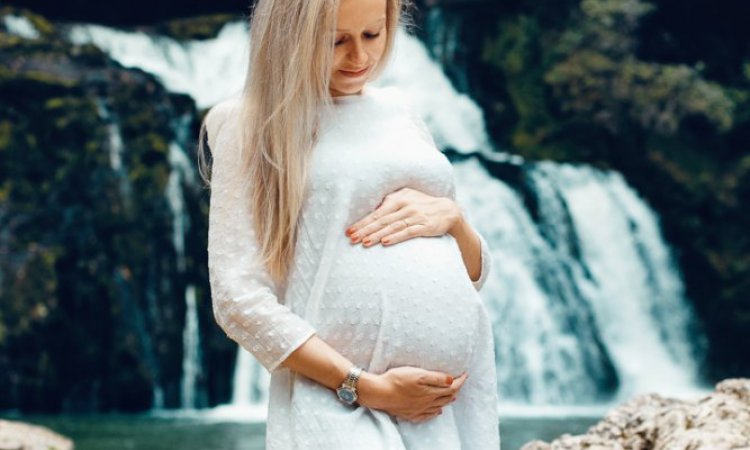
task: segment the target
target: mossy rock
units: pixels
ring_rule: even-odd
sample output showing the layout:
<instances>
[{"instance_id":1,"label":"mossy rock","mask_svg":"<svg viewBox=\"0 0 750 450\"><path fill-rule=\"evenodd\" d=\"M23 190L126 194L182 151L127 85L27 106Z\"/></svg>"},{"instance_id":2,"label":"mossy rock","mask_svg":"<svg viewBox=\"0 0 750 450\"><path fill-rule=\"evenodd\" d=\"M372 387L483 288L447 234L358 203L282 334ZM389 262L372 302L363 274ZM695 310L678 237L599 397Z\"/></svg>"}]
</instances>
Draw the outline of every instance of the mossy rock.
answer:
<instances>
[{"instance_id":1,"label":"mossy rock","mask_svg":"<svg viewBox=\"0 0 750 450\"><path fill-rule=\"evenodd\" d=\"M0 7L0 17L2 17L10 15L22 17L26 18L33 26L39 35L39 39L48 39L56 34L56 29L53 24L43 17L26 9L10 7L6 6L7 7Z\"/></svg>"}]
</instances>

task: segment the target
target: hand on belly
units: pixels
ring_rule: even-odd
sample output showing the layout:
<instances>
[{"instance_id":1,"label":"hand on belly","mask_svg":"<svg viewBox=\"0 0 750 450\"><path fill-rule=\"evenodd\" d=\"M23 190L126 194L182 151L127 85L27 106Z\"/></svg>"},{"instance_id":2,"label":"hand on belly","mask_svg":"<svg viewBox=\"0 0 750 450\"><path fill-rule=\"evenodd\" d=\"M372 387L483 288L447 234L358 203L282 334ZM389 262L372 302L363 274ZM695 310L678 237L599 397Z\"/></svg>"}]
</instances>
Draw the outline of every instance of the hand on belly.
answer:
<instances>
[{"instance_id":1,"label":"hand on belly","mask_svg":"<svg viewBox=\"0 0 750 450\"><path fill-rule=\"evenodd\" d=\"M448 233L460 220L462 216L460 207L450 198L432 196L415 189L405 187L386 195L382 201L375 210L350 226L345 232L353 244L361 242L367 247L379 243L390 245L420 236L438 236Z\"/></svg>"}]
</instances>

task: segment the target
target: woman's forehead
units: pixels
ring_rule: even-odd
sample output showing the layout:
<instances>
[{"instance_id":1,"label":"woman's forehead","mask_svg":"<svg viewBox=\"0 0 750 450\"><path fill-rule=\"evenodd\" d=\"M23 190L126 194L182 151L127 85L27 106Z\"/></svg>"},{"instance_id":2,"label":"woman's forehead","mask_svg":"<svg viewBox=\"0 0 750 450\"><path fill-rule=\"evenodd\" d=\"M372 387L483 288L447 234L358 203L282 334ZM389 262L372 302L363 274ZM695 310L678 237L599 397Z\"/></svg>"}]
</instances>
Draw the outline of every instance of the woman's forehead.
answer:
<instances>
[{"instance_id":1,"label":"woman's forehead","mask_svg":"<svg viewBox=\"0 0 750 450\"><path fill-rule=\"evenodd\" d=\"M360 30L365 28L379 25L386 20L386 0L341 0L337 17L337 31L341 32L354 31Z\"/></svg>"}]
</instances>

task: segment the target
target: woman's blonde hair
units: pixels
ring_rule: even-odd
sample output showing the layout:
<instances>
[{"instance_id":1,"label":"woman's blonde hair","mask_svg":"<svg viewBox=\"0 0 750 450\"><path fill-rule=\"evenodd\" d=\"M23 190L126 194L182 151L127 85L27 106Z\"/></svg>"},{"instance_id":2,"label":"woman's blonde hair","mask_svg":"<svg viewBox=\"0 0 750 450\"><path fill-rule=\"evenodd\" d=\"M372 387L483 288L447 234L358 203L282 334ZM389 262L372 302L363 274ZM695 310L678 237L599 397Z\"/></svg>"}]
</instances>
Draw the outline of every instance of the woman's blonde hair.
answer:
<instances>
[{"instance_id":1,"label":"woman's blonde hair","mask_svg":"<svg viewBox=\"0 0 750 450\"><path fill-rule=\"evenodd\" d=\"M275 283L286 279L293 260L298 228L298 221L303 204L311 151L316 142L320 106L330 106L329 79L332 71L336 24L339 0L258 0L252 10L250 20L250 58L242 99L240 118L242 126L242 161L247 197L253 214L261 260ZM391 54L398 25L410 26L409 15L401 13L411 6L410 0L386 0L386 42L383 56L372 73L371 80L381 74ZM199 138L199 171L206 184L210 186L210 168L207 162L205 142L206 125L204 121Z\"/></svg>"}]
</instances>

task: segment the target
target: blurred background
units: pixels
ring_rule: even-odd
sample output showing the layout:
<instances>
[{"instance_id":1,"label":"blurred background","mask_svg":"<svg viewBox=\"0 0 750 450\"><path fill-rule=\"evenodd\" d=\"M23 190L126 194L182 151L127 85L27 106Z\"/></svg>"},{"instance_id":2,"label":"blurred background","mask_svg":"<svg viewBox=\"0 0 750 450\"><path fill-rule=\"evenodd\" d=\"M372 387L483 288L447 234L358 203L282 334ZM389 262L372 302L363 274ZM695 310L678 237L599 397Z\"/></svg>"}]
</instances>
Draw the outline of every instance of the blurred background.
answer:
<instances>
[{"instance_id":1,"label":"blurred background","mask_svg":"<svg viewBox=\"0 0 750 450\"><path fill-rule=\"evenodd\" d=\"M454 165L459 199L474 226L489 240L495 268L481 293L493 318L504 449L515 449L528 440L582 431L614 405L644 392L694 399L725 377L750 376L750 27L750 3L743 0L554 0L420 0L413 12L415 27L399 31L394 58L377 85L396 85L409 92L438 144ZM251 356L226 337L213 320L206 266L208 195L197 174L195 139L207 108L242 89L247 59L247 0L117 2L20 0L0 3L0 417L43 424L74 438L78 449L262 448L268 375Z\"/></svg>"}]
</instances>

